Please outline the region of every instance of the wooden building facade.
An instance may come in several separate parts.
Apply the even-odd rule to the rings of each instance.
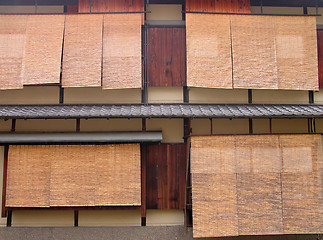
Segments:
[[[159,226],[180,225],[193,230],[193,237],[223,237],[260,235],[321,234],[323,230],[322,172],[323,168],[322,138],[323,130],[323,49],[323,4],[319,1],[201,0],[88,0],[36,1],[5,1],[0,3],[0,167],[2,189],[0,225],[9,227],[110,226]]]

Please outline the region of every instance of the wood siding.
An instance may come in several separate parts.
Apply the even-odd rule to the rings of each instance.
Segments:
[[[317,33],[318,51],[318,64],[319,82],[319,87],[322,88],[323,88],[323,30],[318,30]]]
[[[185,173],[186,163],[185,152],[186,148],[185,144],[159,144],[157,145],[148,145],[147,148],[147,209],[184,209],[185,203]]]
[[[144,0],[122,0],[124,1],[116,0],[90,0],[92,1],[86,0],[79,0],[79,12],[129,12],[144,11]],[[91,6],[89,5],[92,4]]]
[[[166,86],[186,86],[186,37],[185,28],[171,27],[154,27],[148,29],[149,43],[149,86],[157,87]]]
[[[250,13],[250,0],[186,0],[186,11],[190,11],[209,12],[216,12],[235,13]]]

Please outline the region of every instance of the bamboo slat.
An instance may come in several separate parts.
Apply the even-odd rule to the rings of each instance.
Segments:
[[[96,162],[100,169],[96,169],[96,173],[97,177],[95,205],[100,206],[108,206],[125,205],[129,206],[136,205],[141,205],[141,181],[140,148],[140,144],[129,144],[125,145],[109,145],[103,148],[99,146],[96,151]]]
[[[187,47],[187,85],[194,87],[228,88],[232,88],[232,66],[231,51],[230,28],[230,15],[218,15],[186,14],[186,25]]]
[[[277,68],[275,50],[275,39],[274,24],[271,16],[235,16],[231,15],[231,22],[232,45],[233,59],[233,88],[260,89],[277,89],[278,85]]]
[[[323,181],[322,177],[323,163],[322,143],[320,134],[303,135],[299,134],[287,135],[196,136],[191,137],[191,163],[192,185],[193,221],[193,231],[194,237],[211,237],[245,235],[297,234],[321,233],[323,229],[323,206],[322,189]],[[228,163],[227,159],[231,159],[230,163],[237,168],[231,173],[221,170],[224,163]],[[235,149],[232,151],[226,151],[225,146]],[[228,202],[230,198],[233,202]]]
[[[24,48],[26,28],[26,24],[28,19],[28,15],[1,15],[0,18],[0,89],[19,89],[23,88],[22,77],[22,65]]]
[[[69,145],[25,146],[10,146],[8,166],[8,180],[6,202],[6,207],[67,207],[90,206],[137,206],[141,205],[141,181],[140,148],[140,144],[123,144],[121,145]]]
[[[239,235],[258,235],[279,234],[283,234],[282,215],[281,179],[279,173],[241,173],[237,175],[237,189],[238,203]]]
[[[94,206],[95,196],[95,190],[97,182],[96,168],[101,165],[96,165],[96,146],[90,145],[83,146],[77,145],[66,145],[62,146],[56,145],[53,150],[51,161],[51,177],[50,200],[50,206]]]
[[[282,16],[273,18],[275,25],[275,36],[277,56],[278,86],[279,89],[306,90],[319,90],[318,81],[318,72],[317,49],[316,22],[316,17],[310,17]]]
[[[65,32],[64,45],[62,69],[62,87],[94,87],[101,86],[102,48],[103,15],[97,14],[91,15],[66,15]]]
[[[50,207],[50,198],[50,161],[51,155],[49,150],[50,146],[9,146],[8,163],[7,186],[6,203],[6,207]]]
[[[23,84],[25,85],[53,83],[59,83],[60,81],[61,60],[63,36],[65,16],[61,15],[31,15],[28,19],[26,34],[26,38],[23,62]]]
[[[194,238],[203,237],[208,237],[231,236],[238,235],[237,201],[236,188],[236,175],[233,173],[222,174],[198,173],[192,173],[192,180],[193,212],[193,234]]]
[[[283,210],[284,233],[288,234],[303,233],[323,233],[323,204],[322,191],[323,181],[322,177],[323,167],[323,157],[321,135],[302,135],[296,136],[288,135],[279,136],[282,150],[283,163],[282,182]]]
[[[110,14],[104,15],[103,64],[103,72],[102,85],[104,89],[133,88],[141,88],[142,84],[141,43],[141,14]]]

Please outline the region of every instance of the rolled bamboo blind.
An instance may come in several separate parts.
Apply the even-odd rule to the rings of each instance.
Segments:
[[[23,84],[26,85],[37,84],[56,83],[60,83],[61,60],[63,36],[65,19],[65,16],[61,15],[32,15],[28,17],[23,63]]]
[[[232,88],[232,64],[231,53],[230,30],[230,15],[186,14],[187,58],[187,85],[195,87],[229,88]]]
[[[141,179],[140,156],[140,148],[139,144],[121,144],[117,145],[73,145],[21,146],[10,146],[9,150],[7,191],[6,200],[6,207],[59,207],[70,206],[74,207],[81,206],[137,206],[141,205]]]
[[[26,29],[26,24],[28,19],[28,15],[0,15],[0,89],[18,89],[23,88],[22,77],[22,65],[24,48]]]
[[[104,25],[103,56],[103,72],[102,85],[103,89],[134,88],[141,88],[142,84],[141,43],[141,14],[108,14],[104,16]]]
[[[275,39],[274,24],[272,20],[272,16],[235,16],[231,16],[231,25],[233,60],[233,88],[266,89],[278,89],[277,69],[275,49]]]
[[[323,200],[321,195],[323,162],[321,135],[315,134],[311,135],[275,135],[231,136],[191,137],[191,162],[192,184],[193,218],[193,237],[211,237],[245,235],[296,234],[321,233],[323,224],[322,214],[323,210]],[[227,171],[223,171],[223,166],[229,162],[233,162],[233,166]],[[236,169],[233,173],[229,173],[232,169]]]
[[[62,74],[62,87],[90,87],[101,86],[102,48],[103,15],[97,14],[92,15],[67,15],[66,17],[63,55]]]
[[[318,69],[317,52],[316,17],[306,17],[282,16],[273,18],[275,26],[275,36],[277,56],[278,86],[279,89],[308,90],[318,90]]]
[[[315,17],[303,16],[294,17],[286,16],[246,16],[224,15],[196,14],[186,13],[187,53],[187,86],[198,87],[229,88],[262,89],[316,90],[318,90],[318,76],[316,22]]]

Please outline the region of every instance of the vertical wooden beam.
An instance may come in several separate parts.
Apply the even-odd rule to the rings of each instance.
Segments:
[[[252,104],[253,100],[252,91],[252,89],[248,89],[248,104]],[[252,118],[249,118],[249,134],[253,134],[253,122]]]
[[[252,118],[249,118],[249,134],[253,134],[253,122]]]
[[[76,118],[76,132],[80,132],[81,125],[79,117],[77,120]]]
[[[142,118],[142,131],[146,131],[146,130],[147,126],[146,128],[147,123],[146,118]]]
[[[12,121],[11,132],[15,132],[16,128],[16,119],[12,119]]]
[[[8,210],[7,213],[7,227],[11,227],[12,225],[12,210]]]
[[[145,144],[141,144],[141,226],[146,226],[146,205],[147,207],[146,200],[146,172],[147,166],[146,161],[147,163],[146,156],[146,149],[147,149]]]
[[[184,135],[183,139],[184,137],[184,142],[186,143],[188,138],[190,137],[191,133],[191,119],[189,118],[184,118]]]
[[[74,227],[78,227],[79,223],[79,218],[78,220],[79,212],[78,210],[74,210]]]
[[[4,147],[4,155],[3,172],[3,178],[2,195],[2,206],[1,217],[6,217],[6,211],[5,207],[6,199],[7,179],[7,175],[8,161],[8,155],[9,147],[10,146],[6,145]]]
[[[272,133],[272,118],[269,118],[269,125],[270,133]]]
[[[210,118],[210,135],[213,135],[213,120],[214,119]]]
[[[183,99],[184,103],[189,103],[189,87],[185,86],[183,88]]]

